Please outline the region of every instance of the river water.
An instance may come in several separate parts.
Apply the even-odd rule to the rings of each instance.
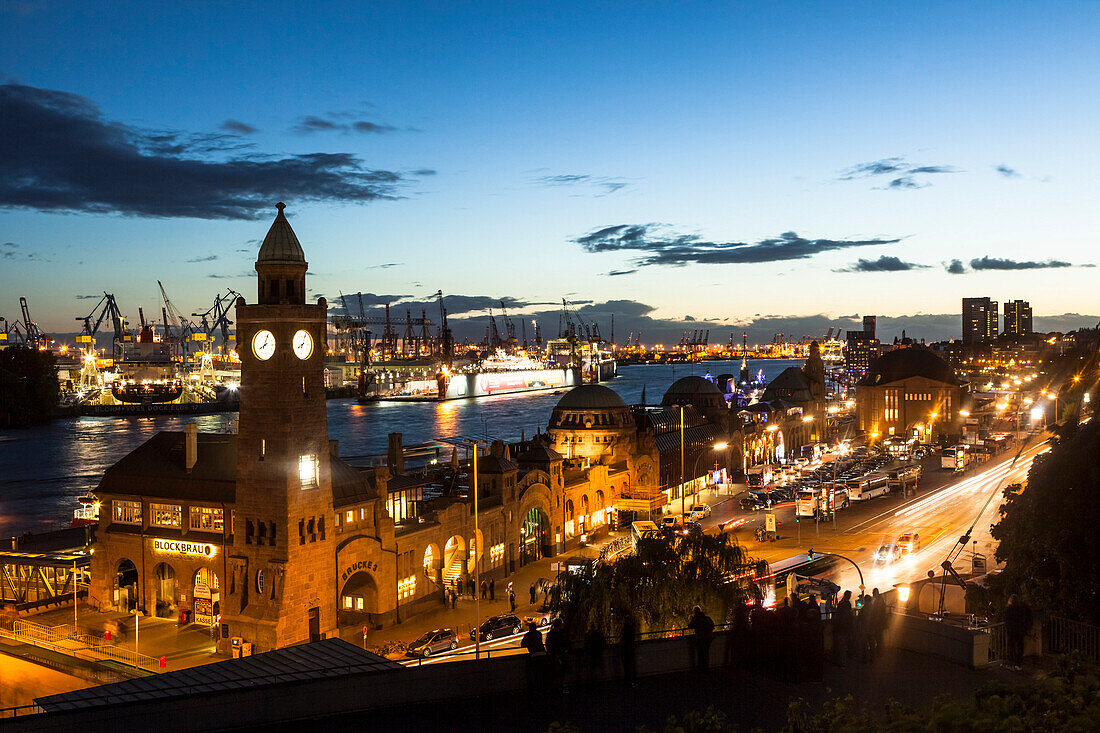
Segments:
[[[42,531],[68,525],[79,496],[95,489],[105,469],[161,430],[180,431],[185,423],[194,421],[202,432],[225,432],[237,413],[222,413],[201,416],[112,418],[108,417],[69,418],[26,430],[0,430],[0,537],[5,538],[27,531]],[[547,425],[552,409],[561,396],[549,391],[443,402],[383,402],[361,405],[352,399],[329,400],[327,407],[330,437],[340,441],[340,455],[353,464],[365,464],[370,457],[385,455],[389,432],[401,432],[406,446],[448,436],[517,441],[523,431],[529,436]],[[658,404],[666,388],[677,378],[690,375],[737,373],[739,362],[703,362],[695,364],[621,366],[617,378],[605,384],[619,393],[628,404],[639,404],[645,388],[647,404]],[[753,373],[762,368],[768,381],[789,366],[801,364],[801,360],[749,360]]]

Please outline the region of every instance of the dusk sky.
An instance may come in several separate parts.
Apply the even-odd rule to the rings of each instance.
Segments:
[[[158,278],[184,313],[205,309],[217,291],[231,287],[254,299],[254,256],[281,199],[306,251],[314,294],[371,293],[368,303],[428,299],[438,288],[477,309],[499,298],[548,321],[563,296],[616,316],[616,335],[638,327],[649,342],[708,318],[714,342],[749,327],[758,339],[780,330],[798,337],[857,313],[904,316],[917,337],[957,337],[960,297],[1031,300],[1038,328],[1095,326],[1096,314],[1096,171],[1100,146],[1100,5],[1093,3],[432,3],[94,3],[0,0],[0,316],[16,321],[21,294],[44,330],[72,332],[106,289],[135,324],[139,304],[160,317]]]

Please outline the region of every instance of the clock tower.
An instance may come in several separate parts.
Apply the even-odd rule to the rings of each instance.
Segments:
[[[239,637],[254,644],[254,651],[265,651],[333,635],[336,630],[336,548],[324,378],[327,312],[326,300],[319,297],[316,304],[306,304],[305,278],[308,266],[302,248],[283,211],[286,205],[277,203],[277,215],[260,248],[255,266],[258,287],[256,304],[249,305],[240,297],[236,306],[237,345],[241,364],[240,409],[237,444],[236,495],[232,521],[233,544],[228,559],[228,592],[220,607],[227,638]]]

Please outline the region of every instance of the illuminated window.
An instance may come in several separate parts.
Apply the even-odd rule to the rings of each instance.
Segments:
[[[345,522],[349,523],[353,522],[355,518],[355,514],[353,510],[348,510],[345,515]]]
[[[312,454],[300,456],[299,463],[299,471],[301,482],[301,486],[303,490],[317,488],[318,484],[318,461],[316,455]]]
[[[257,592],[262,594],[264,590],[264,573],[262,569],[256,571],[256,578],[255,583]]]
[[[223,510],[219,508],[199,507],[190,507],[190,530],[202,531],[221,532],[223,528]]]
[[[361,597],[356,597],[356,610],[360,611],[364,611],[364,599]]]
[[[142,509],[140,501],[115,500],[112,502],[113,508],[113,522],[125,524],[141,524],[142,518]]]
[[[361,507],[359,511],[360,515],[360,520],[364,520],[366,512],[365,511],[365,507]]]
[[[180,505],[154,504],[150,504],[150,524],[154,526],[178,528],[181,526],[182,511]]]
[[[344,608],[350,610],[353,604],[353,600],[351,596],[344,596],[343,598],[344,604]]]

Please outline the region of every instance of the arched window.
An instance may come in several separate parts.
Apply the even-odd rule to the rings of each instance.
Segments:
[[[574,517],[575,513],[574,504],[571,499],[567,499],[565,506],[565,536],[567,539],[573,537],[575,533],[575,526]]]

